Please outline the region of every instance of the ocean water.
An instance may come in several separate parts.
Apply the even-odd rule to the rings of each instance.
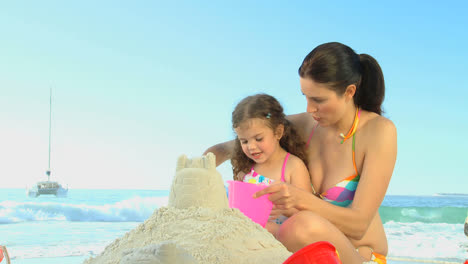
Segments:
[[[157,208],[167,205],[169,191],[163,190],[78,190],[70,189],[67,197],[43,196],[36,198],[27,197],[24,189],[0,189],[0,244],[7,246],[13,264],[52,263],[82,263],[85,259],[100,254],[108,244],[134,228],[148,218]],[[435,263],[463,263],[468,257],[468,239],[464,234],[463,227],[468,211],[468,195],[411,196],[394,196],[388,195],[379,210],[383,220],[389,243],[389,263],[421,263],[429,261]]]

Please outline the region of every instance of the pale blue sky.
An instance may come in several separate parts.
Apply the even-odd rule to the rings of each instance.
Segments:
[[[396,124],[398,131],[398,158],[388,194],[432,194],[438,192],[467,193],[468,179],[467,141],[465,133],[468,129],[465,106],[468,95],[466,72],[468,68],[467,4],[463,1],[395,1],[384,3],[373,1],[213,1],[176,1],[172,3],[153,1],[9,1],[0,4],[0,161],[1,187],[24,187],[43,177],[47,168],[49,87],[54,87],[52,165],[53,175],[72,188],[121,188],[166,189],[170,186],[177,157],[182,153],[192,157],[200,155],[208,146],[233,138],[230,121],[231,112],[237,102],[245,96],[260,92],[266,92],[278,98],[289,115],[305,111],[306,103],[300,91],[297,70],[305,55],[316,46],[325,42],[338,41],[347,44],[359,53],[368,53],[378,60],[384,72],[387,90],[384,106],[385,115]],[[229,164],[225,163],[220,169],[225,180],[231,178]]]

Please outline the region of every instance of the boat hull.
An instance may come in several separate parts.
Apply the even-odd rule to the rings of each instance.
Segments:
[[[37,197],[41,195],[49,195],[62,196],[66,196],[68,191],[68,188],[64,189],[61,185],[56,182],[50,181],[42,181],[44,182],[39,182],[31,188],[30,187],[27,191],[28,196],[33,197]]]

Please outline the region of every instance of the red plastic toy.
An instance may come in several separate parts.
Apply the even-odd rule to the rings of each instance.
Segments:
[[[335,247],[330,243],[326,241],[320,241],[311,244],[303,248],[296,252],[287,259],[283,264],[342,264]]]

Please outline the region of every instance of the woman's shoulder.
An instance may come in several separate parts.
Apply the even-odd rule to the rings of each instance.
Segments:
[[[374,132],[382,130],[395,130],[396,132],[396,127],[394,123],[389,119],[383,116],[373,113],[368,113],[367,121],[364,126],[367,130],[375,131]]]
[[[313,120],[313,119],[309,113],[305,112],[301,113],[300,113],[289,115],[287,115],[287,119],[293,123],[296,124],[305,124],[307,123],[311,121],[309,120]]]
[[[288,115],[287,118],[295,127],[298,132],[305,138],[308,138],[308,136],[313,127],[316,125],[316,121],[313,119],[312,115],[306,112],[302,112],[304,113],[292,114],[294,115]]]
[[[396,127],[394,123],[389,119],[385,117],[368,111],[361,131],[363,137],[369,139],[369,141],[378,140],[384,140],[389,138],[396,138]]]

